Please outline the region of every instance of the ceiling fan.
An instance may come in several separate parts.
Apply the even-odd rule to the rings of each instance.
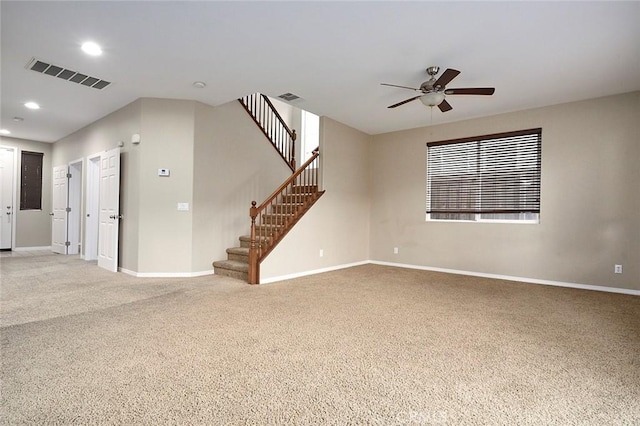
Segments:
[[[417,99],[420,99],[425,105],[430,107],[437,106],[442,112],[446,112],[452,109],[452,107],[445,98],[446,95],[492,95],[496,88],[457,88],[447,89],[446,86],[461,72],[454,69],[447,68],[437,80],[435,76],[439,73],[440,68],[437,66],[431,66],[425,70],[430,77],[430,79],[422,83],[419,88],[414,88],[405,86],[383,83],[380,85],[395,87],[412,90],[421,94],[392,105],[387,108],[395,108],[402,105]]]

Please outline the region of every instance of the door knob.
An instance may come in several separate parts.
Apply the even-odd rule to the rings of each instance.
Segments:
[[[110,215],[109,218],[112,219],[121,219],[122,217],[122,215]]]
[[[53,212],[48,215],[53,216],[54,216],[54,213]]]

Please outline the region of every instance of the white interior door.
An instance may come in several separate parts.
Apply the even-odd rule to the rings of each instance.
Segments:
[[[54,253],[67,254],[67,234],[68,180],[68,167],[66,166],[58,166],[53,168],[53,189],[52,200],[53,210],[51,214],[52,218],[52,250]]]
[[[14,211],[13,204],[14,200],[13,193],[14,183],[13,185],[14,173],[14,150],[10,148],[0,148],[0,249],[9,250],[12,248],[12,232]]]
[[[105,269],[116,272],[118,265],[118,242],[119,222],[120,218],[119,209],[120,171],[120,149],[116,148],[102,153],[100,157],[99,222],[98,247],[98,265]]]

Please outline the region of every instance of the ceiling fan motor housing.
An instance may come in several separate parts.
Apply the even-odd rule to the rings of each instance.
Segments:
[[[430,80],[424,82],[420,85],[420,89],[423,93],[427,93],[435,91],[434,84],[436,80],[433,76]]]

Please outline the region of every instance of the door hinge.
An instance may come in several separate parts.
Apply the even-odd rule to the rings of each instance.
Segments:
[[[72,179],[72,174],[71,173],[67,173],[66,177],[70,179],[71,177]]]
[[[71,212],[71,208],[69,207],[68,206],[65,210],[67,211],[65,212]]]
[[[66,241],[65,243],[65,247],[66,245],[67,247],[71,245],[70,241]]]

